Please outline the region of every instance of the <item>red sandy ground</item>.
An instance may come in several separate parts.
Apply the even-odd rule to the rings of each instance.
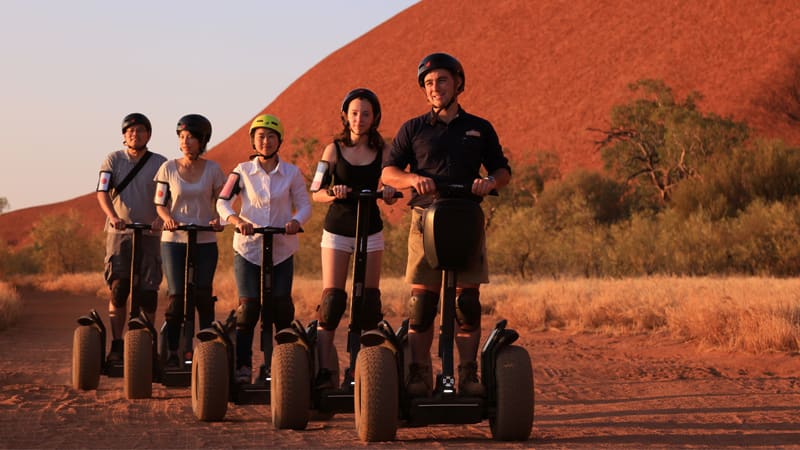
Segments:
[[[656,336],[625,338],[573,335],[557,331],[535,332],[522,330],[521,343],[532,355],[535,380],[535,419],[532,440],[522,443],[492,442],[488,424],[400,428],[395,442],[372,445],[391,448],[703,448],[796,447],[800,441],[800,387],[796,376],[799,366],[797,357],[785,354],[761,355],[705,351],[690,343],[683,343]],[[311,421],[306,431],[274,431],[267,405],[242,406],[230,405],[224,422],[204,423],[194,419],[188,388],[166,388],[155,384],[152,400],[125,400],[121,379],[102,378],[98,391],[74,391],[70,386],[71,340],[76,318],[93,307],[103,311],[105,303],[94,297],[22,291],[27,313],[16,325],[0,334],[0,448],[132,448],[365,447],[357,438],[351,414],[338,415],[328,421]],[[339,338],[339,355],[344,355],[344,340]]]

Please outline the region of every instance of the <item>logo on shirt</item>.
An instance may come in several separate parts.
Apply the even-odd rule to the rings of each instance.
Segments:
[[[466,136],[477,137],[481,137],[481,133],[477,130],[469,130],[465,132]]]

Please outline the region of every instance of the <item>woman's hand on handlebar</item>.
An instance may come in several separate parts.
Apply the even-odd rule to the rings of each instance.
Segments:
[[[246,236],[254,234],[253,230],[254,228],[252,223],[245,221],[240,219],[238,223],[235,226],[236,230],[238,230],[240,234],[241,234]]]
[[[328,190],[328,194],[338,199],[346,199],[348,194],[352,190],[345,185],[334,185]]]
[[[171,217],[167,218],[169,219],[163,221],[163,229],[164,229],[168,231],[173,231],[177,229],[177,228],[180,224]]]

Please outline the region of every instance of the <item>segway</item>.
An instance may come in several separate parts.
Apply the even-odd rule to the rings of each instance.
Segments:
[[[215,321],[212,327],[199,331],[197,337],[200,342],[195,350],[192,377],[192,405],[194,414],[199,420],[214,421],[222,420],[226,414],[228,401],[238,404],[268,404],[270,399],[271,376],[266,364],[261,364],[255,383],[237,383],[234,376],[235,345],[232,336],[235,330],[235,311],[231,311],[225,322]],[[273,320],[269,306],[272,300],[273,284],[273,235],[278,234],[285,234],[285,227],[255,227],[252,232],[263,235],[260,279],[261,329],[260,347],[266,358],[271,358],[273,343]]]
[[[271,405],[273,425],[278,429],[305,429],[310,418],[309,410],[315,410],[320,417],[328,418],[337,413],[353,413],[354,375],[356,368],[356,361],[362,342],[361,306],[364,300],[367,256],[368,228],[370,221],[370,209],[367,204],[373,200],[382,198],[383,192],[379,190],[363,190],[348,194],[357,199],[357,207],[354,260],[353,265],[353,291],[350,306],[350,323],[348,328],[347,349],[350,356],[344,379],[340,387],[324,389],[315,389],[313,385],[314,376],[318,371],[318,358],[316,352],[318,322],[314,320],[305,329],[298,320],[292,326],[277,333],[276,338],[278,344],[273,355],[272,370],[273,380]],[[402,193],[396,191],[395,198],[402,198]]]
[[[440,328],[438,353],[443,369],[437,376],[432,397],[410,398],[402,382],[407,369],[404,354],[407,339],[408,321],[394,334],[385,322],[373,333],[371,345],[361,350],[356,366],[355,415],[356,428],[361,441],[394,440],[400,419],[408,426],[420,426],[434,424],[469,424],[489,420],[493,438],[499,440],[526,440],[530,436],[533,420],[533,377],[530,357],[523,347],[512,345],[520,335],[507,327],[504,319],[497,323],[481,350],[482,381],[486,392],[485,398],[457,395],[454,372],[454,330],[457,275],[476,254],[483,239],[484,218],[481,206],[471,198],[470,186],[447,184],[437,186],[438,198],[423,214],[423,242],[426,258],[432,267],[443,270],[442,298],[439,304]]]
[[[127,398],[148,398],[152,396],[152,382],[158,382],[167,387],[188,387],[191,383],[191,373],[193,340],[194,336],[196,276],[194,268],[198,231],[218,232],[211,226],[189,224],[177,226],[176,230],[187,232],[186,260],[184,270],[184,319],[182,323],[180,344],[178,350],[180,361],[178,368],[166,368],[167,351],[166,322],[158,333],[150,319],[143,313],[129,321],[125,344],[125,390]]]
[[[105,348],[107,337],[107,330],[102,320],[96,310],[92,309],[88,315],[79,317],[78,322],[80,326],[74,331],[73,342],[72,379],[74,389],[91,390],[98,388],[100,375],[117,378],[124,376],[124,361],[116,361],[109,363],[105,362],[106,355]],[[130,319],[139,315],[139,307],[137,302],[141,279],[141,238],[143,230],[150,230],[152,225],[139,223],[125,224],[125,229],[132,229],[130,273],[130,290],[129,295],[131,300]]]

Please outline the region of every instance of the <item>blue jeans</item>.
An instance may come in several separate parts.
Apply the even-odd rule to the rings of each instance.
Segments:
[[[186,249],[187,243],[161,242],[161,253],[163,264],[163,270],[168,286],[168,295],[178,295],[184,292],[184,282]],[[194,256],[195,286],[199,288],[212,289],[213,281],[218,258],[218,251],[217,242],[197,244]]]
[[[249,298],[260,299],[261,269],[260,265],[253,264],[237,253],[234,253],[234,272],[239,298],[245,297]],[[272,294],[275,296],[288,296],[291,294],[293,281],[293,256],[273,267],[273,277]]]
[[[251,263],[236,252],[234,258],[234,272],[239,297],[253,299],[260,302],[261,266]],[[293,305],[291,305],[291,294],[293,279],[293,256],[273,267],[272,304],[267,306],[275,308],[277,299],[290,303],[283,305],[292,309],[287,313],[285,308],[278,308],[293,317]],[[236,335],[236,365],[237,369],[243,366],[252,366],[252,346],[254,333],[252,328],[237,326]],[[269,368],[271,364],[272,346],[272,323],[267,330],[262,322],[262,349],[264,353],[265,366]],[[284,320],[291,320],[291,316]]]

